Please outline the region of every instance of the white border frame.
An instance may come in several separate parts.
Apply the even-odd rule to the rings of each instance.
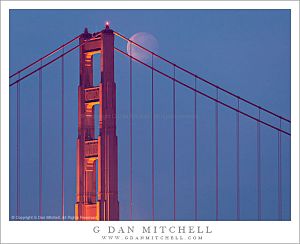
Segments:
[[[1,238],[4,243],[57,243],[96,243],[103,242],[101,235],[93,233],[93,226],[99,226],[103,235],[107,234],[107,226],[135,226],[137,233],[142,223],[146,226],[160,225],[171,226],[194,225],[209,226],[213,233],[203,236],[202,242],[211,243],[246,243],[299,243],[299,1],[187,1],[150,1],[146,2],[136,1],[72,1],[16,1],[1,1],[1,119]],[[45,221],[9,221],[9,113],[9,23],[9,9],[69,9],[70,5],[74,9],[117,9],[143,9],[291,9],[291,104],[292,108],[291,123],[291,183],[292,187],[291,210],[292,214],[291,221],[250,221],[224,221],[220,222],[212,221],[165,221],[159,222],[143,221],[101,222]],[[150,243],[155,241],[145,241],[129,240],[128,243]],[[159,239],[158,242],[171,243],[179,243],[181,240],[163,241]],[[109,242],[123,243],[127,240],[122,239]],[[194,241],[184,240],[185,243]],[[135,234],[139,237],[140,232]]]

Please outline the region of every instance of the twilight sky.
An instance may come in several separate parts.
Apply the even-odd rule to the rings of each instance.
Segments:
[[[138,32],[148,32],[158,40],[158,54],[234,93],[290,119],[290,10],[10,10],[10,70],[11,74],[83,32],[86,26],[92,33],[103,29],[105,21],[110,21],[112,29],[128,37]],[[134,61],[133,68],[133,214],[134,220],[151,220],[151,71]],[[59,216],[61,199],[61,101],[60,92],[61,62],[57,61],[46,68],[43,73],[43,213],[49,216]],[[172,82],[155,73],[155,219],[160,220],[171,220],[173,215],[172,102]],[[38,73],[22,81],[21,90],[21,211],[22,216],[38,215]],[[194,127],[193,111],[194,93],[176,85],[176,154],[177,220],[194,220]],[[197,98],[198,182],[198,220],[215,220],[215,104],[198,94]],[[219,216],[221,220],[235,220],[236,214],[236,113],[219,105]],[[79,83],[79,53],[75,51],[65,57],[66,106],[65,111],[65,212],[67,216],[74,216],[77,121],[77,87]],[[120,217],[126,221],[129,217],[129,59],[117,53],[115,59],[115,79],[117,86],[117,132],[119,143],[119,187]],[[255,220],[257,216],[256,161],[256,122],[240,116],[241,220]],[[276,220],[278,203],[277,186],[277,131],[261,126],[262,196],[262,218],[268,220]],[[10,88],[10,217],[16,214],[15,202],[16,176],[15,162],[16,130],[16,88]],[[283,219],[290,220],[290,138],[282,134]],[[95,55],[94,76],[95,85],[99,82],[99,56]],[[193,78],[178,71],[175,76],[189,84],[194,84]],[[214,97],[215,90],[198,81],[198,88]],[[154,59],[156,66],[171,75],[173,68]],[[231,105],[236,105],[236,101],[222,93],[219,98]],[[257,110],[241,103],[241,108],[256,116]],[[279,121],[262,113],[262,118],[278,126]],[[126,51],[126,43],[116,39],[116,46]],[[289,128],[288,124],[283,123],[283,128]]]

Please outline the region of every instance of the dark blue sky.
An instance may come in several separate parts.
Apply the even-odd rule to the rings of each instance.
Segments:
[[[111,28],[129,37],[138,32],[149,32],[158,39],[160,55],[235,93],[290,119],[290,10],[108,10],[11,10],[10,15],[10,72],[11,74],[81,33],[86,26],[92,32],[101,31],[106,20],[111,21]],[[133,67],[133,129],[133,184],[134,220],[151,220],[151,71],[134,62]],[[43,209],[45,215],[60,215],[61,188],[60,173],[61,168],[60,81],[61,73],[59,61],[43,70],[43,174]],[[155,196],[156,220],[172,219],[173,208],[172,133],[172,82],[155,73],[155,111],[157,115],[155,122]],[[21,106],[22,125],[21,130],[21,215],[38,215],[38,74],[22,81]],[[194,167],[193,92],[176,86],[177,128],[176,156],[177,168],[177,216],[179,220],[192,220],[194,216]],[[198,125],[198,220],[211,220],[215,219],[215,104],[201,96],[197,96]],[[220,220],[234,220],[236,204],[236,134],[236,114],[219,105],[219,154]],[[115,79],[117,84],[117,96],[119,155],[119,195],[121,219],[129,219],[129,60],[116,53]],[[66,168],[66,215],[74,216],[75,190],[75,176],[77,124],[77,87],[79,83],[79,65],[77,50],[65,58],[66,104],[65,156]],[[256,171],[256,123],[241,115],[241,218],[246,220],[257,219]],[[264,219],[277,219],[277,132],[262,125],[262,215]],[[10,87],[10,214],[15,215],[15,187],[16,89]],[[290,219],[290,137],[282,135],[283,184],[283,219]],[[178,79],[193,85],[193,78],[187,76],[181,72],[177,72]],[[172,68],[155,60],[157,67],[171,74]],[[221,93],[219,97],[231,105],[237,104],[235,100]],[[258,111],[242,103],[241,108],[255,116]],[[199,88],[211,95],[215,95],[215,90],[199,84]],[[126,43],[117,40],[116,45],[125,51]],[[277,121],[263,114],[264,119],[278,125]],[[99,74],[95,73],[95,84],[99,82]],[[94,67],[98,69],[99,61],[95,61]]]

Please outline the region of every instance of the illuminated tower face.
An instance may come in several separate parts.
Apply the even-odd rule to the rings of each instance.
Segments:
[[[114,81],[114,34],[107,24],[105,29],[99,33],[92,35],[86,29],[80,38],[80,43],[88,42],[80,47],[80,84],[78,88],[78,128],[77,151],[76,180],[76,193],[75,220],[119,220],[118,183],[118,159],[117,155],[118,151],[116,131],[116,85]],[[101,62],[101,81],[98,87],[93,85],[93,55],[100,52]],[[99,135],[95,138],[94,117],[94,106],[99,104]],[[96,179],[96,171],[98,171],[98,176]],[[97,159],[99,164],[96,165]],[[97,183],[98,189],[96,187]]]

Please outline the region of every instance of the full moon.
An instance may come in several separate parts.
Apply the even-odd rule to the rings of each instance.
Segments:
[[[142,46],[151,51],[156,53],[158,50],[158,42],[154,36],[152,34],[144,32],[138,32],[131,37],[130,40]],[[137,45],[131,44],[128,40],[127,47],[127,53],[133,57],[143,62],[147,62],[151,61],[151,54],[141,48],[136,46]]]

